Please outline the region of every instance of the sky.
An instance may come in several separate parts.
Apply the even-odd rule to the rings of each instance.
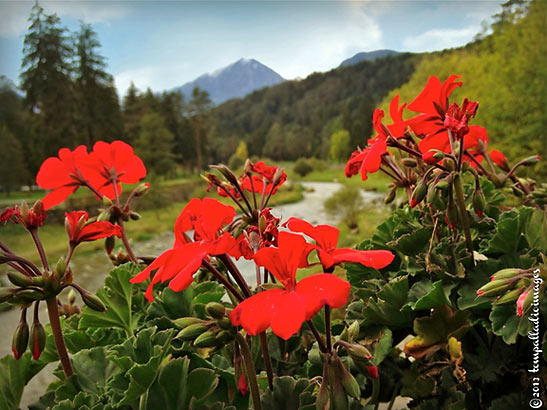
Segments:
[[[433,51],[465,45],[491,21],[491,16],[499,12],[504,0],[470,0],[425,1],[403,0],[341,1],[88,1],[40,1],[46,13],[56,13],[61,19],[63,25],[73,32],[78,30],[80,20],[92,24],[102,45],[99,51],[106,59],[108,72],[113,75],[119,92],[123,94],[132,80],[141,91],[149,87],[154,91],[168,90],[193,80],[202,74],[212,72],[243,58],[253,58],[273,69],[286,79],[303,78],[314,72],[324,72],[336,67],[344,60],[359,52],[386,49],[415,52]],[[0,72],[18,85],[24,37],[28,30],[28,17],[34,1],[0,1]]]

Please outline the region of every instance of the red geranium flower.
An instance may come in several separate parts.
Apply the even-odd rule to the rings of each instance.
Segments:
[[[406,107],[410,110],[421,114],[408,120],[407,123],[417,135],[427,135],[438,132],[443,128],[444,117],[448,108],[448,98],[454,89],[461,86],[463,82],[455,82],[462,76],[451,75],[441,84],[440,79],[432,75],[428,81],[422,92]]]
[[[345,173],[348,178],[360,172],[363,182],[368,178],[367,174],[377,172],[380,168],[382,157],[387,151],[387,145],[385,139],[380,136],[368,141],[369,145],[363,150],[357,150],[353,152],[345,168]]]
[[[39,199],[33,206],[29,208],[25,201],[21,207],[15,206],[6,208],[0,215],[0,223],[3,222],[7,225],[7,222],[20,223],[28,229],[41,227],[43,224],[47,216],[42,203]]]
[[[295,275],[301,261],[308,251],[308,245],[302,236],[286,232],[279,232],[279,247],[263,248],[255,254],[254,259],[257,265],[266,267],[283,285],[285,289],[273,289],[261,292],[241,302],[230,314],[230,318],[234,326],[242,326],[251,336],[264,332],[269,326],[277,336],[287,340],[299,330],[303,322],[312,318],[325,304],[333,308],[339,308],[346,303],[350,289],[350,284],[334,275],[325,273],[309,276],[296,283]]]
[[[187,288],[193,281],[193,276],[201,266],[203,259],[210,255],[220,255],[228,252],[236,245],[236,240],[227,232],[223,232],[222,228],[231,222],[236,214],[233,207],[225,205],[214,199],[210,198],[199,199],[194,197],[182,211],[175,223],[174,229],[175,233],[175,243],[173,248],[163,253],[151,264],[145,269],[130,280],[131,283],[140,283],[149,278],[152,271],[158,269],[146,291],[145,295],[149,302],[153,301],[153,285],[161,281],[163,282],[170,281],[169,286],[173,291],[181,291]],[[187,242],[185,232],[194,229],[194,242]]]
[[[303,233],[316,241],[316,247],[321,263],[326,270],[335,265],[344,262],[355,262],[376,269],[381,269],[393,262],[394,256],[390,251],[384,250],[358,250],[346,248],[337,248],[339,233],[339,229],[328,225],[320,225],[314,226],[304,220],[292,217],[284,225],[294,232],[299,232]]]
[[[115,141],[110,144],[102,141],[97,141],[93,148],[93,152],[89,154],[84,164],[89,173],[89,177],[93,185],[101,194],[106,196],[111,200],[116,198],[116,191],[119,196],[122,191],[121,183],[134,184],[146,176],[146,169],[141,159],[134,154],[133,148],[129,145],[122,141]]]
[[[388,136],[385,127],[394,138],[399,138],[403,137],[407,127],[407,122],[403,120],[403,113],[406,103],[399,107],[399,95],[397,95],[391,100],[389,110],[390,116],[393,123],[384,127],[382,120],[384,116],[384,111],[376,108],[373,114],[373,126],[379,137],[386,139]]]
[[[445,131],[427,136],[419,142],[419,149],[424,154],[424,158],[427,160],[432,157],[432,148],[446,153],[450,153],[450,145],[448,133],[445,129]],[[485,147],[489,140],[487,130],[483,127],[475,125],[469,126],[469,130],[463,139],[464,148],[472,153],[477,160],[483,159],[479,155],[480,151],[479,146],[479,139]],[[464,160],[470,160],[465,155]]]
[[[491,159],[495,163],[502,169],[506,171],[510,170],[509,169],[509,165],[506,158],[504,154],[497,150],[493,149],[494,150],[491,150],[489,154]]]
[[[65,214],[65,228],[72,244],[78,244],[85,241],[92,241],[112,236],[122,237],[121,227],[106,221],[96,221],[88,223],[89,216],[87,212],[83,211],[73,211]]]
[[[65,200],[71,194],[81,186],[87,183],[80,169],[82,163],[88,155],[86,147],[82,145],[77,147],[74,151],[64,148],[60,149],[58,153],[58,157],[51,157],[46,159],[42,164],[36,178],[37,184],[43,189],[52,190],[42,200],[45,210],[49,209]]]

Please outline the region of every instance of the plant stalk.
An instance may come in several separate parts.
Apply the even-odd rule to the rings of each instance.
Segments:
[[[470,231],[470,227],[468,215],[466,210],[462,179],[460,173],[455,173],[453,182],[455,193],[457,207],[458,207],[462,222],[465,237],[466,245],[468,250],[472,255],[473,251],[473,245]]]
[[[273,372],[271,360],[267,340],[266,333],[263,332],[259,334],[259,336],[262,352],[267,375],[268,383],[270,390],[273,390]]]
[[[244,337],[238,332],[235,336],[235,340],[239,345],[241,354],[243,358],[244,365],[245,371],[251,392],[253,403],[253,408],[256,410],[261,410],[260,393],[258,385],[256,376],[256,372],[252,358],[252,355],[249,347]]]
[[[65,376],[68,378],[73,375],[73,370],[66,348],[64,341],[60,322],[59,318],[59,314],[56,295],[47,299],[46,300],[47,307],[50,324],[56,347],[57,352],[62,365]]]
[[[125,229],[123,225],[123,221],[121,216],[119,216],[118,219],[118,224],[121,228],[122,236],[122,240],[125,248],[132,262],[138,264],[137,258],[134,253],[131,247],[128,239],[126,233]]]

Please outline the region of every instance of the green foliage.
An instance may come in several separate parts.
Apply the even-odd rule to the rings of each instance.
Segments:
[[[316,384],[306,379],[300,379],[296,380],[290,376],[276,377],[273,383],[274,386],[273,391],[269,390],[261,397],[262,405],[264,410],[308,410],[315,409],[315,399],[313,393]]]
[[[139,136],[135,143],[136,154],[142,159],[148,171],[160,175],[173,174],[175,165],[173,151],[174,136],[165,126],[164,118],[159,114],[155,113],[151,113],[143,116],[140,121],[139,130]]]
[[[313,171],[313,168],[308,159],[302,158],[301,158],[296,161],[293,168],[293,171],[301,177],[303,177]]]
[[[337,131],[331,135],[330,139],[329,158],[332,160],[342,162],[347,161],[353,148],[350,143],[350,135],[348,131],[344,129]]]
[[[346,185],[336,192],[324,202],[324,207],[327,212],[332,215],[340,216],[342,221],[351,229],[354,229],[358,227],[358,217],[364,206],[364,202],[361,195],[361,189],[354,186]]]
[[[9,130],[6,125],[0,125],[0,146],[3,147],[0,153],[0,189],[9,193],[17,190],[29,180],[29,173],[27,169],[22,145]]]

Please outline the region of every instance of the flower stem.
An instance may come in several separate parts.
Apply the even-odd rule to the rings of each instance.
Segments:
[[[131,247],[124,228],[123,221],[121,216],[119,216],[118,219],[118,225],[120,226],[122,235],[122,240],[125,248],[132,262],[136,263],[137,264],[138,262],[136,257]]]
[[[73,371],[69,357],[67,352],[62,333],[61,326],[59,318],[59,313],[57,304],[57,300],[55,296],[54,296],[47,299],[46,300],[48,310],[48,314],[51,328],[55,343],[58,355],[62,365],[66,378],[68,378],[73,375]]]
[[[243,358],[244,366],[251,393],[253,404],[253,408],[256,410],[261,410],[260,393],[258,385],[256,376],[256,372],[252,358],[252,355],[249,347],[244,337],[238,332],[235,336],[235,341],[239,344],[241,353]]]
[[[460,174],[456,173],[454,176],[454,182],[453,180],[454,187],[457,206],[458,207],[462,222],[465,237],[466,245],[468,250],[472,255],[473,251],[473,245],[470,230],[470,226],[467,212],[465,202],[462,179]]]
[[[270,390],[273,390],[273,372],[271,360],[267,340],[266,333],[262,331],[259,335],[263,357],[267,375],[268,383]]]
[[[305,321],[308,325],[313,334],[317,341],[319,349],[322,353],[326,353],[327,351],[325,344],[323,340],[323,339],[319,333],[311,320]]]
[[[228,270],[232,275],[234,279],[241,289],[245,297],[250,297],[252,294],[247,284],[236,265],[234,264],[232,260],[226,253],[222,255],[218,255],[218,257],[224,264]]]
[[[49,267],[46,255],[42,244],[40,239],[36,228],[30,228],[29,231],[32,237],[37,249],[40,256],[41,261],[45,270],[49,271]]]
[[[225,286],[240,302],[244,300],[244,297],[235,288],[217,269],[204,259],[201,264],[207,269]]]
[[[330,325],[331,320],[330,319],[330,307],[327,305],[325,305],[325,322],[326,342],[326,348],[327,352],[331,352],[332,350],[331,332]]]

